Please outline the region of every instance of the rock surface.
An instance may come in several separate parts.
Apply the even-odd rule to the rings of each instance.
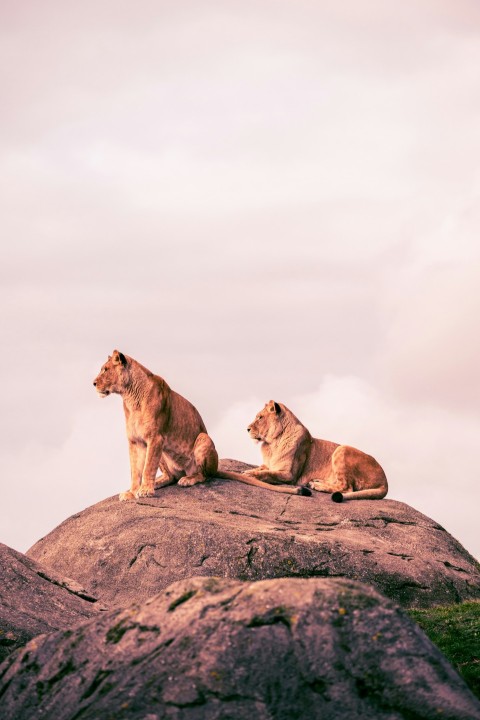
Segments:
[[[23,645],[36,635],[68,627],[98,614],[99,609],[96,599],[92,597],[76,582],[62,577],[22,554],[0,543],[0,662],[18,647]]]
[[[155,497],[122,503],[115,497],[103,501],[71,517],[34,545],[26,554],[59,573],[71,575],[110,607],[148,598],[175,581],[189,577],[214,575],[245,580],[255,580],[279,577],[345,577],[371,584],[387,596],[407,607],[424,607],[480,597],[480,574],[478,564],[460,544],[437,523],[405,504],[393,500],[351,501],[341,504],[333,503],[327,494],[316,493],[310,498],[280,494],[230,481],[213,480],[205,484],[183,489],[175,485],[158,490]],[[232,461],[223,461],[222,468],[239,470],[248,466]]]
[[[145,603],[107,612],[74,630],[38,637],[0,666],[0,704],[8,720],[27,720],[41,718],[96,720],[100,718],[159,720],[277,719],[368,720],[434,719],[467,720],[480,719],[480,705],[457,674],[417,626],[398,607],[367,586],[341,579],[280,579],[250,583],[214,578],[194,578],[176,583]]]

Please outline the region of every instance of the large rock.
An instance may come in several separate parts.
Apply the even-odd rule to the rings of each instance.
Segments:
[[[195,578],[173,584],[170,588],[142,604],[136,604],[123,610],[109,611],[74,630],[37,638],[0,666],[0,693],[3,716],[13,720],[36,720],[40,718],[96,720],[100,718],[156,720],[167,718],[182,720],[259,719],[385,720],[420,719],[480,720],[480,705],[438,650],[398,607],[367,586],[340,579],[281,579],[250,583],[214,578]]]
[[[91,596],[76,582],[62,577],[22,554],[0,543],[0,662],[16,648],[23,645],[36,635],[68,627],[98,614],[99,608],[95,598]]]
[[[114,496],[71,517],[32,547],[26,554],[58,572],[73,576],[110,607],[148,598],[174,581],[188,577],[213,575],[249,580],[283,577],[345,577],[371,584],[404,606],[423,607],[480,597],[480,575],[478,565],[465,549],[437,523],[404,504],[393,500],[351,501],[340,504],[333,503],[328,494],[316,493],[310,498],[280,494],[230,481],[215,480],[190,488],[172,486],[157,491],[157,496],[123,504]],[[229,460],[222,465],[226,469],[241,469],[242,465]]]

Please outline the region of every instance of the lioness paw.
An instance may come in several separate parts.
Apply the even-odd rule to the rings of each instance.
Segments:
[[[134,499],[134,494],[129,490],[119,494],[119,500],[122,501],[126,501]]]
[[[184,487],[188,487],[205,481],[205,477],[199,473],[196,474],[182,477],[178,482],[178,485]]]
[[[135,498],[148,497],[152,497],[155,495],[155,491],[154,487],[146,486],[142,486],[137,490],[134,492]]]

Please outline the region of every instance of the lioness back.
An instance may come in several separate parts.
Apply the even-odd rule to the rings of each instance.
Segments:
[[[170,406],[168,410],[168,424],[169,432],[183,436],[188,435],[197,435],[202,432],[207,434],[207,430],[203,420],[195,406],[189,401],[177,392],[170,390]]]

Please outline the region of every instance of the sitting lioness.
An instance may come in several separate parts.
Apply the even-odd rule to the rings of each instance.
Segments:
[[[307,495],[312,493],[303,487],[280,486],[276,488],[256,478],[228,472],[218,472],[218,456],[214,445],[196,408],[187,400],[172,390],[162,378],[154,374],[132,358],[114,349],[93,384],[101,398],[116,392],[122,396],[125,415],[131,470],[131,488],[118,496],[121,501],[153,495],[156,487],[162,487],[176,482],[183,487],[200,483],[213,476],[237,480],[253,485],[292,494]],[[161,470],[161,477],[156,479],[157,469]]]
[[[257,415],[255,419],[247,429],[252,439],[263,444],[261,448],[264,464],[257,468],[246,471],[250,476],[271,483],[290,483],[302,486],[306,485],[318,491],[332,493],[332,501],[341,502],[345,499],[380,499],[386,496],[388,489],[387,479],[382,468],[374,458],[352,447],[314,438],[307,429],[284,404],[271,401]]]

